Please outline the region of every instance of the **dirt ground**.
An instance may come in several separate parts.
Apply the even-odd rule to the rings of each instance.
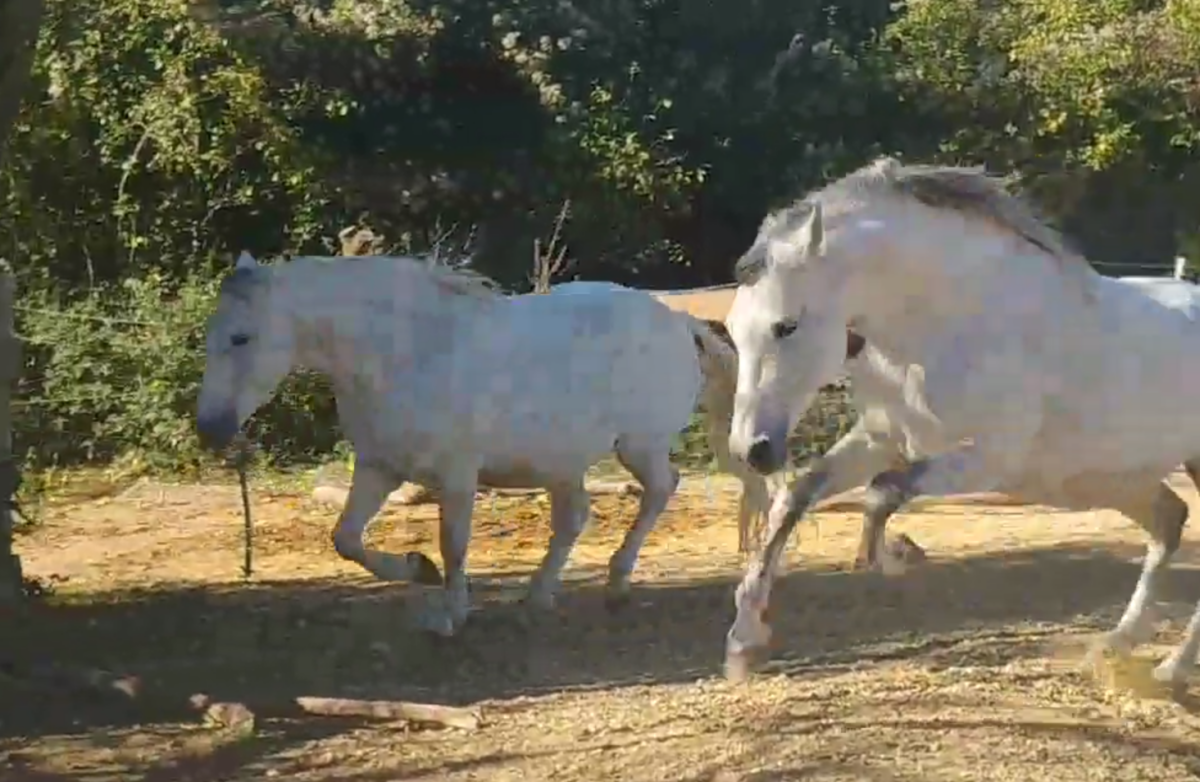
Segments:
[[[138,675],[142,694],[130,704],[24,688],[18,679],[0,680],[0,780],[40,782],[263,780],[277,777],[304,782],[462,781],[676,782],[1039,780],[1193,780],[1200,776],[1200,715],[1190,693],[1171,698],[1147,685],[1146,670],[1177,640],[1200,588],[1194,527],[1169,582],[1167,613],[1158,639],[1132,664],[1097,680],[1078,666],[1085,643],[1115,621],[1136,579],[1142,537],[1115,513],[1066,514],[1038,508],[942,504],[903,514],[892,525],[924,545],[930,560],[901,577],[848,572],[860,523],[855,512],[824,512],[801,535],[773,597],[774,657],[750,683],[734,687],[721,678],[723,643],[741,564],[736,553],[735,495],[726,485],[690,479],[641,553],[635,603],[618,613],[605,610],[601,587],[605,563],[635,511],[636,498],[607,495],[595,500],[592,526],[576,549],[558,612],[528,622],[515,602],[546,546],[548,506],[536,498],[484,499],[478,507],[470,562],[476,611],[459,638],[440,641],[405,629],[406,600],[417,599],[405,585],[379,584],[335,556],[328,538],[334,513],[297,493],[256,491],[255,575],[242,582],[240,505],[235,487],[139,485],[116,497],[49,508],[39,531],[18,541],[29,575],[55,579],[56,595],[26,615],[1,617],[0,651],[9,664],[90,666]],[[193,692],[256,704],[306,694],[480,705],[486,722],[474,732],[353,719],[261,715],[252,733],[207,727],[184,703]],[[394,551],[420,549],[438,561],[433,507],[389,509],[372,530],[372,544]]]

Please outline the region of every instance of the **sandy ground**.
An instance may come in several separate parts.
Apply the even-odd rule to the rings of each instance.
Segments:
[[[616,614],[605,610],[600,586],[606,561],[633,515],[637,499],[610,495],[596,499],[592,526],[576,549],[558,612],[528,621],[515,601],[545,548],[548,506],[537,498],[484,499],[479,505],[471,556],[476,612],[459,638],[441,641],[407,631],[405,602],[419,598],[403,585],[376,583],[334,555],[329,539],[333,513],[298,494],[255,492],[255,577],[242,583],[240,506],[234,487],[140,485],[116,497],[49,508],[41,529],[19,542],[29,574],[55,580],[58,596],[24,616],[2,617],[0,644],[8,660],[94,666],[137,674],[151,698],[120,706],[0,685],[0,781],[287,780],[307,782],[463,781],[666,782],[1038,780],[1193,780],[1200,776],[1200,716],[1190,694],[1170,698],[1146,684],[1146,669],[1178,639],[1190,600],[1200,596],[1194,528],[1171,579],[1162,632],[1137,660],[1098,679],[1079,670],[1083,645],[1118,616],[1136,578],[1142,540],[1118,515],[992,505],[933,505],[899,516],[893,526],[926,547],[929,562],[899,578],[848,572],[860,526],[857,513],[824,511],[800,536],[789,573],[773,595],[774,658],[748,685],[732,686],[721,679],[724,634],[731,618],[733,585],[739,574],[733,494],[726,486],[693,478],[677,496],[641,555],[635,603]],[[252,736],[215,730],[178,706],[194,691],[236,701],[311,694],[481,705],[487,722],[475,732],[343,719],[260,719]],[[390,508],[372,530],[371,543],[394,552],[417,548],[438,559],[433,507]]]

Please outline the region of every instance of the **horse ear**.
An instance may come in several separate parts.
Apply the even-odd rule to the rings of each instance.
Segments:
[[[243,250],[236,260],[235,267],[236,270],[253,269],[257,267],[257,262],[251,254],[247,251]]]
[[[771,259],[786,266],[803,262],[806,258],[819,256],[824,248],[823,212],[820,202],[809,202],[805,204],[807,211],[802,218],[797,215],[787,228],[787,235],[774,241],[779,249],[770,254]]]
[[[821,204],[818,200],[813,205],[805,227],[807,236],[805,249],[807,254],[811,256],[817,256],[822,252],[824,244],[823,215]]]

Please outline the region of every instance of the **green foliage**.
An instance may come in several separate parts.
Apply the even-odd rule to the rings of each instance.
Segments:
[[[912,0],[884,36],[892,50],[895,81],[906,101],[919,107],[944,159],[989,163],[999,171],[1016,171],[1056,218],[1076,235],[1091,258],[1105,262],[1116,273],[1144,273],[1137,265],[1157,261],[1168,265],[1177,237],[1196,233],[1200,194],[1195,185],[1200,159],[1196,153],[1200,122],[1196,75],[1200,70],[1200,50],[1197,5],[1191,0],[1147,3],[1140,0],[1005,0],[985,4],[969,0]]]
[[[57,303],[45,295],[27,297],[19,313],[18,326],[26,342],[26,365],[15,415],[16,453],[25,453],[30,466],[68,464],[126,456],[153,470],[188,470],[200,467],[205,460],[198,446],[193,423],[204,360],[203,327],[216,295],[214,282],[191,278],[176,286],[168,285],[160,274],[102,289],[69,304]],[[300,374],[286,382],[275,400],[256,416],[254,436],[276,463],[313,456],[332,448],[337,436],[329,387],[311,375]]]
[[[973,147],[985,139],[1000,143],[1015,163],[1022,157],[1047,151],[1065,163],[1097,170],[1111,167],[1127,158],[1174,154],[1175,150],[1192,150],[1198,138],[1194,76],[1200,66],[1196,4],[1188,1],[1149,4],[1135,0],[1013,0],[985,5],[969,0],[925,0],[908,4],[908,13],[888,30],[889,39],[901,48],[900,80],[925,88],[929,97],[955,99],[956,111],[993,117],[1008,112],[1010,121],[1001,125],[994,121],[961,128],[953,142],[956,147]]]
[[[308,152],[297,141],[289,120],[299,89],[271,91],[260,73],[212,27],[192,15],[190,3],[179,0],[124,0],[120,2],[49,0],[34,69],[34,86],[10,139],[4,175],[1,252],[12,259],[25,287],[77,288],[156,268],[177,277],[200,271],[217,256],[237,249],[236,239],[260,249],[310,244],[320,232],[314,218],[327,204]]]
[[[848,385],[839,383],[823,389],[814,404],[798,423],[789,440],[789,450],[795,464],[823,453],[852,427],[856,418],[856,412],[852,407]],[[672,450],[673,461],[694,469],[715,469],[715,460],[707,441],[707,432],[702,414],[696,413],[692,418],[687,429],[679,436]]]

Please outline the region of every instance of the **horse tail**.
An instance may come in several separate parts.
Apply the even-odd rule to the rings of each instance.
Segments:
[[[729,434],[732,421],[737,381],[737,354],[722,323],[687,315],[704,379],[700,400],[704,411],[709,444],[716,460],[719,471],[731,474],[739,479],[743,488],[738,510],[738,549],[740,553],[748,553],[754,550],[760,542],[771,498],[766,478],[755,471],[742,461],[733,457],[729,447]]]

